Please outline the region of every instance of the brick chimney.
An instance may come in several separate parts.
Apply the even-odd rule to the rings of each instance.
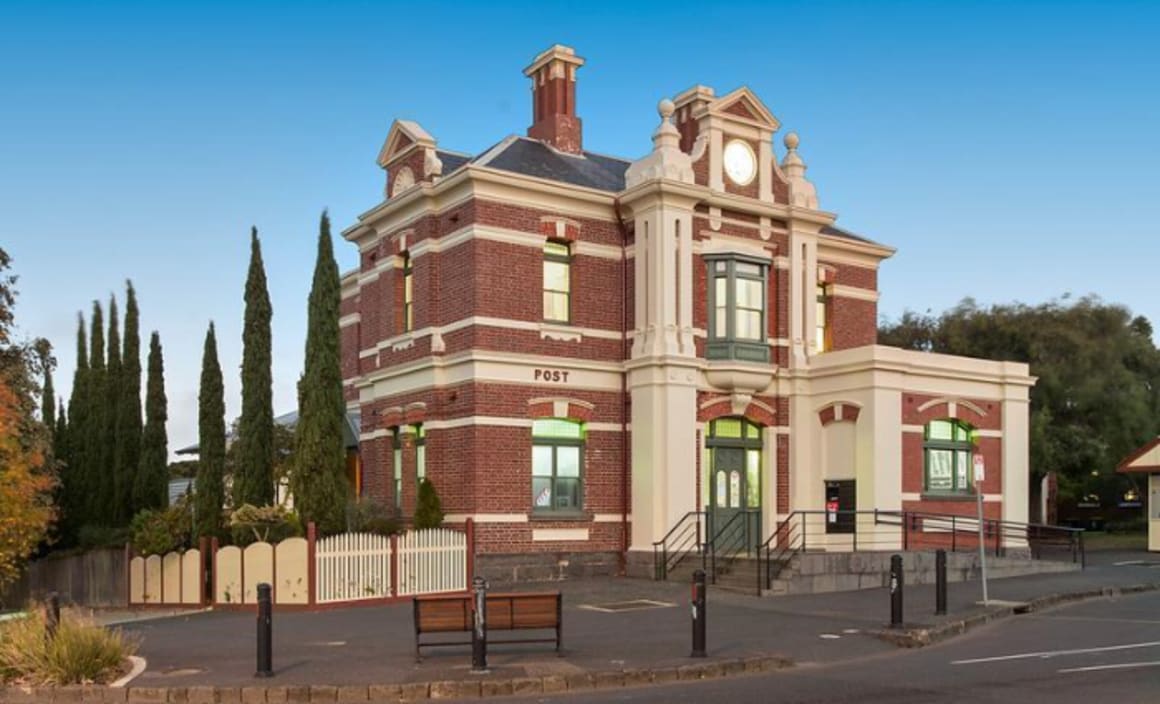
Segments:
[[[533,80],[533,123],[527,133],[530,138],[540,140],[562,151],[577,154],[582,152],[582,137],[581,120],[577,117],[575,108],[576,70],[585,63],[570,47],[556,45],[536,56],[531,65],[524,70],[524,74]]]

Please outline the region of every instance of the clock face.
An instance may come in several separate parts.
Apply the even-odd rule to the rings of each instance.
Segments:
[[[752,148],[745,142],[738,140],[732,140],[725,146],[723,155],[724,167],[725,172],[732,181],[738,185],[748,185],[756,175],[756,159]]]

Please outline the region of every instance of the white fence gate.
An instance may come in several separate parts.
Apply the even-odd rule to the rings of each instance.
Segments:
[[[391,596],[391,542],[388,537],[365,533],[343,533],[318,540],[316,544],[316,603],[371,599]]]
[[[467,555],[467,535],[463,532],[442,528],[406,532],[398,537],[398,596],[440,592],[463,591],[468,590]]]

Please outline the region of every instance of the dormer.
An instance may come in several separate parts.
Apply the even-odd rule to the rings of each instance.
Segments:
[[[787,202],[786,180],[780,171],[773,155],[772,138],[781,124],[759,98],[747,87],[742,87],[718,98],[712,88],[695,86],[676,97],[676,125],[681,135],[681,147],[692,156],[698,184],[708,186],[714,190],[770,202]]]
[[[417,123],[409,120],[394,120],[376,163],[388,173],[384,195],[385,199],[395,197],[417,183],[432,182],[442,175],[443,163],[438,155],[435,139]]]

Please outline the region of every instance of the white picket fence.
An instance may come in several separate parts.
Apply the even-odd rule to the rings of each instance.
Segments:
[[[392,540],[386,537],[362,533],[349,533],[332,536],[316,541],[316,603],[329,603],[428,593],[463,591],[467,589],[467,536],[464,532],[439,528],[407,532],[395,538],[396,555],[392,555]],[[397,593],[392,594],[392,563],[397,565]]]
[[[467,562],[467,537],[465,533],[443,528],[436,528],[408,532],[398,537],[398,596],[455,591],[465,591],[468,587]]]
[[[391,540],[385,536],[363,533],[343,533],[318,540],[316,544],[316,603],[322,603],[380,598],[390,596],[391,582]]]

